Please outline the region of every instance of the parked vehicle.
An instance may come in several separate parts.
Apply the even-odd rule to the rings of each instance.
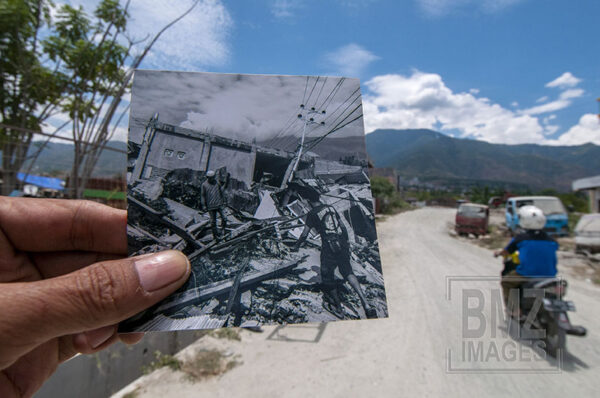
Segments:
[[[523,206],[528,205],[536,206],[542,210],[547,220],[544,229],[549,235],[560,236],[567,236],[569,232],[567,211],[559,198],[550,196],[523,196],[521,197],[512,197],[507,200],[505,214],[506,224],[512,234],[516,234],[521,229],[519,222],[518,209]]]
[[[488,206],[492,208],[497,208],[501,206],[504,202],[501,197],[497,196],[492,196],[488,201]]]
[[[483,235],[487,233],[489,218],[489,209],[487,206],[473,203],[463,203],[458,207],[455,219],[455,229],[458,234],[461,235],[472,233],[476,236]]]
[[[600,213],[594,213],[592,214],[586,214],[581,217],[574,230],[575,234],[575,243],[576,245],[575,252],[584,252],[595,253],[600,252]]]
[[[573,301],[563,300],[568,285],[566,280],[559,278],[532,278],[519,287],[519,306],[521,314],[518,321],[525,331],[540,331],[539,336],[544,343],[546,352],[554,357],[566,351],[566,335],[571,335],[582,337],[588,333],[584,326],[574,326],[570,322],[567,312],[576,310]],[[505,261],[510,260],[509,256]]]

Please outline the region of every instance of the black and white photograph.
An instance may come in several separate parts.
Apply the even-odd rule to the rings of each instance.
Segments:
[[[288,324],[388,317],[388,312],[375,224],[374,204],[367,172],[369,161],[366,153],[359,79],[345,77],[250,75],[137,70],[133,81],[128,146],[127,192],[128,212],[128,246],[130,256],[170,249],[181,250],[191,262],[192,273],[186,284],[173,294],[153,307],[121,323],[122,332],[240,327],[257,328],[264,324]]]

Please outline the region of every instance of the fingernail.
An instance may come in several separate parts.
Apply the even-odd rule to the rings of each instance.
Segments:
[[[104,343],[111,338],[115,331],[115,326],[110,326],[104,327],[83,333],[87,341],[88,345],[95,349]]]
[[[153,292],[179,280],[185,275],[189,267],[189,263],[187,257],[180,252],[174,250],[170,250],[150,255],[143,256],[134,260],[135,267],[139,277],[142,288],[148,292]]]

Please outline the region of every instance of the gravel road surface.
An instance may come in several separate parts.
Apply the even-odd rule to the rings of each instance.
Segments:
[[[491,251],[449,236],[447,226],[454,216],[453,209],[425,208],[390,217],[377,224],[390,314],[390,319],[336,322],[330,324],[265,327],[262,335],[241,330],[242,342],[206,336],[179,354],[179,358],[189,357],[196,350],[214,348],[222,351],[228,357],[237,359],[241,364],[222,375],[193,383],[187,380],[182,373],[163,368],[139,379],[114,396],[121,397],[135,389],[137,397],[348,397],[384,397],[417,396],[424,397],[505,396],[586,397],[597,396],[600,387],[600,288],[584,280],[571,280],[566,298],[575,301],[577,312],[570,314],[572,322],[588,327],[588,337],[567,337],[568,351],[561,362],[547,356],[531,340],[515,339],[518,328],[510,327],[492,312],[493,296],[498,290],[497,277],[501,267],[500,261],[493,258]],[[464,317],[464,292],[483,297],[485,301],[467,301],[467,306],[474,309],[480,303],[485,319],[482,325],[476,316]],[[465,328],[476,331],[482,326],[482,336],[465,337]],[[567,275],[569,271],[561,267],[560,272]]]

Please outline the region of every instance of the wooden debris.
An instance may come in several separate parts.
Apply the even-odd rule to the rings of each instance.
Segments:
[[[212,298],[229,294],[234,286],[235,278],[188,290],[170,297],[168,302],[161,305],[155,312],[161,313],[168,310],[171,311],[177,308],[182,308],[191,304],[203,302]],[[265,280],[276,278],[290,271],[309,256],[305,255],[295,260],[290,262],[280,264],[270,269],[244,275],[239,282],[239,290],[241,291],[251,287]]]

